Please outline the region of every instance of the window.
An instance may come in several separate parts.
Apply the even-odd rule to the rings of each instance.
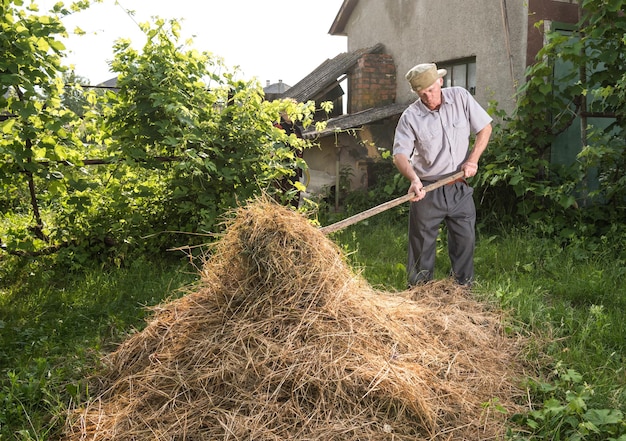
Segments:
[[[458,86],[468,89],[473,96],[476,92],[476,61],[475,57],[469,58],[449,62],[437,63],[438,68],[442,68],[447,70],[447,74],[444,78],[444,87]]]

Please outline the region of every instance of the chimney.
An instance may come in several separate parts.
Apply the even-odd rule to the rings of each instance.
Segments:
[[[371,108],[382,106],[394,103],[396,98],[396,68],[392,57],[388,54],[375,53],[373,54],[365,54],[359,59],[349,76],[349,101],[347,111],[349,113],[354,113]]]

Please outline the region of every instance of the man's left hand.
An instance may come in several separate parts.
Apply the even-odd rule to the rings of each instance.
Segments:
[[[473,162],[468,161],[463,164],[461,168],[464,172],[465,174],[465,178],[467,178],[475,176],[477,172],[478,168],[478,164]]]

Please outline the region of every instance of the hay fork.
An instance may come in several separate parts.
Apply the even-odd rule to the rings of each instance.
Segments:
[[[351,225],[380,213],[410,200],[415,197],[415,193],[410,193],[379,205],[357,214],[335,223],[321,228],[320,229],[321,233],[328,234],[337,231]],[[447,184],[451,183],[459,179],[464,177],[464,171],[460,171],[454,174],[435,182],[424,187],[425,192],[428,192]]]

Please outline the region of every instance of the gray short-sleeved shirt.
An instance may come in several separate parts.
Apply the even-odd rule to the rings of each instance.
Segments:
[[[431,112],[419,99],[410,105],[402,114],[396,128],[393,149],[393,154],[403,154],[409,158],[417,175],[423,180],[434,181],[459,170],[469,153],[469,141],[470,133],[477,133],[493,121],[492,119],[467,90],[460,87],[442,88],[442,103],[439,109]]]

